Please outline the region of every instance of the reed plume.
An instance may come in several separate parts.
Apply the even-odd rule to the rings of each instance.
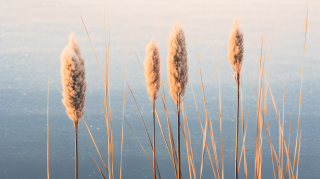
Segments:
[[[156,174],[155,163],[156,159],[155,140],[155,101],[158,97],[157,94],[160,88],[160,76],[161,78],[160,72],[161,68],[160,53],[158,45],[154,42],[154,38],[153,37],[148,45],[147,44],[146,51],[146,55],[144,63],[145,71],[146,84],[148,93],[152,102],[153,108],[152,115],[153,113],[153,165],[154,179],[156,179]]]
[[[234,22],[233,27],[230,33],[229,40],[228,51],[228,55],[229,61],[231,65],[234,72],[235,72],[234,78],[237,82],[237,74],[240,74],[243,60],[244,45],[243,42],[243,33],[240,31],[239,26],[239,22],[237,17]]]
[[[77,136],[78,124],[79,120],[83,117],[84,113],[85,102],[87,85],[86,82],[85,61],[81,54],[80,47],[75,38],[75,37],[72,31],[69,37],[69,45],[66,46],[62,52],[60,57],[61,61],[61,71],[63,91],[62,93],[63,97],[62,102],[66,107],[66,111],[70,119],[73,121],[75,129],[75,178],[78,179],[78,165],[77,142]]]
[[[228,57],[233,70],[235,72],[234,76],[233,76],[237,84],[237,114],[236,135],[236,139],[235,160],[235,178],[238,179],[238,164],[237,166],[238,160],[238,138],[239,118],[239,87],[240,81],[241,69],[243,61],[243,54],[244,50],[243,39],[243,35],[239,28],[239,23],[238,18],[236,18],[233,25],[231,32],[230,31],[228,50]]]
[[[158,96],[157,94],[160,88],[160,79],[161,75],[160,74],[161,66],[160,55],[160,51],[158,45],[155,43],[153,37],[150,42],[146,47],[146,55],[144,63],[145,71],[145,75],[146,81],[147,91],[150,97],[151,102],[152,101],[156,100]]]
[[[177,155],[178,165],[178,179],[180,179],[181,175],[180,142],[180,104],[183,100],[186,92],[186,88],[188,81],[188,68],[187,55],[185,35],[181,27],[180,23],[176,22],[171,31],[168,41],[168,49],[167,66],[170,89],[169,91],[171,96],[177,105],[177,149],[178,157]]]

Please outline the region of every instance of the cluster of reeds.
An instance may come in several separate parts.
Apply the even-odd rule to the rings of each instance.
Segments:
[[[154,179],[161,179],[160,171],[156,159],[155,122],[156,117],[167,149],[174,167],[175,175],[177,179],[182,179],[180,148],[180,131],[182,131],[182,136],[185,141],[188,161],[190,179],[196,179],[197,177],[194,154],[185,106],[183,102],[188,81],[188,65],[186,45],[186,39],[180,23],[175,23],[169,36],[168,43],[167,70],[167,79],[162,77],[161,67],[160,52],[159,46],[152,38],[149,44],[145,47],[146,51],[144,66],[144,70],[136,53],[136,56],[146,81],[146,85],[148,94],[152,103],[153,135],[153,142],[151,142],[147,129],[132,90],[125,79],[125,83],[123,113],[120,170],[120,179],[122,176],[122,155],[124,131],[124,120],[126,122],[135,136],[145,154],[154,173]],[[259,81],[258,96],[255,96],[257,107],[257,116],[256,139],[254,171],[254,178],[261,179],[262,167],[262,143],[263,129],[266,133],[270,144],[271,157],[273,166],[274,178],[284,179],[287,178],[291,179],[298,178],[298,172],[300,156],[301,133],[299,130],[299,124],[301,103],[301,90],[300,93],[299,115],[294,158],[292,163],[289,155],[290,149],[291,121],[290,126],[289,138],[286,142],[284,135],[284,114],[285,92],[283,99],[283,114],[282,119],[279,111],[276,105],[269,82],[270,59],[268,70],[265,64],[266,60],[266,45],[263,51],[263,37],[262,42],[260,58],[257,58],[259,65]],[[86,87],[85,68],[85,62],[81,54],[80,48],[74,37],[73,33],[71,33],[68,46],[66,46],[61,55],[61,72],[63,88],[62,94],[63,98],[62,102],[66,106],[67,114],[74,123],[75,131],[75,177],[78,178],[77,131],[79,121],[82,117],[94,144],[108,174],[108,179],[114,179],[114,174],[113,131],[110,99],[109,76],[109,61],[110,33],[109,34],[109,42],[107,45],[107,32],[105,26],[106,71],[106,75],[104,76],[85,24],[83,23],[95,54],[98,63],[105,89],[105,98],[104,102],[107,131],[108,145],[108,167],[105,163],[87,124],[83,117],[84,113]],[[248,179],[246,151],[245,145],[248,120],[245,125],[243,113],[242,84],[242,65],[244,58],[244,40],[243,33],[240,31],[238,18],[234,22],[229,38],[228,58],[234,72],[234,76],[237,86],[237,108],[236,129],[235,158],[235,179],[237,179],[239,174],[242,157],[243,159],[244,177]],[[220,119],[221,155],[222,164],[219,167],[217,148],[213,133],[213,128],[211,120],[208,115],[202,78],[200,59],[197,44],[197,49],[203,99],[206,118],[203,126],[201,120],[191,82],[190,85],[199,119],[201,129],[203,134],[202,157],[200,169],[200,174],[198,178],[202,179],[203,165],[205,150],[207,152],[215,178],[224,179],[223,135],[222,130],[221,101],[219,59],[218,54],[218,60],[219,97]],[[149,158],[139,140],[135,134],[124,114],[125,110],[125,96],[127,86],[135,103],[148,138],[153,155],[153,163],[151,164]],[[279,127],[279,151],[277,153],[272,142],[269,123],[267,105],[267,96],[268,90],[271,96],[277,116]],[[163,80],[168,85],[171,100],[177,116],[177,136],[175,145],[172,129],[169,118]],[[159,92],[165,112],[169,137],[169,143],[166,138],[155,104]],[[241,146],[238,141],[239,135],[239,124],[240,102],[241,104],[242,131],[242,146],[239,158],[238,146]],[[97,166],[102,177],[105,179],[104,173],[93,158],[92,158]],[[49,125],[48,127],[48,148],[49,146]],[[48,179],[49,177],[49,159],[48,161]],[[212,150],[208,149],[211,141]],[[210,140],[206,141],[208,133]],[[180,113],[182,113],[182,124],[180,120],[181,117]],[[284,163],[284,157],[288,160]],[[302,91],[302,79],[301,80],[301,89]],[[303,78],[303,66],[302,68],[302,76]],[[285,167],[282,166],[286,163]]]

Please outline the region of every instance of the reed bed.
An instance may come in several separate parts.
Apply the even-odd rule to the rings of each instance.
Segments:
[[[109,33],[109,39],[107,43],[107,30],[104,22],[105,35],[106,65],[106,71],[104,75],[84,21],[81,16],[81,18],[94,52],[102,78],[105,89],[104,106],[107,130],[108,159],[107,164],[103,158],[84,117],[83,119],[86,87],[84,59],[81,54],[80,48],[72,32],[69,41],[69,45],[65,47],[61,55],[62,68],[61,69],[63,88],[62,92],[58,89],[64,98],[63,102],[66,107],[68,116],[72,119],[75,129],[75,176],[78,177],[77,146],[77,132],[79,121],[82,118],[105,169],[99,167],[98,163],[92,158],[100,173],[102,178],[115,179],[115,168],[121,172],[118,178],[122,179],[122,156],[124,144],[125,123],[127,124],[137,140],[147,159],[153,172],[154,179],[161,179],[160,170],[156,159],[155,126],[156,117],[174,170],[175,178],[182,179],[180,148],[180,129],[186,146],[186,155],[189,179],[208,178],[203,176],[204,160],[207,154],[210,161],[214,179],[221,179],[225,178],[223,137],[222,126],[222,111],[220,82],[219,53],[217,52],[219,91],[219,122],[221,146],[221,155],[217,152],[218,148],[215,139],[212,121],[208,114],[202,76],[199,48],[196,40],[197,51],[202,95],[206,119],[203,124],[191,82],[189,82],[202,133],[201,162],[199,166],[196,165],[195,156],[188,120],[187,112],[183,100],[186,93],[186,87],[189,80],[188,71],[188,64],[185,35],[180,23],[175,23],[169,36],[168,43],[167,70],[167,79],[162,74],[159,48],[152,38],[149,44],[145,47],[146,55],[143,69],[136,51],[132,47],[146,82],[147,92],[152,103],[153,129],[153,142],[151,142],[150,136],[134,94],[134,89],[130,88],[126,73],[122,116],[120,168],[114,166],[113,122],[111,111],[109,76],[109,65],[110,29]],[[270,53],[269,66],[266,59],[268,45],[264,43],[262,36],[260,54],[257,58],[259,65],[259,86],[255,90],[251,81],[257,108],[255,139],[254,172],[254,179],[262,179],[262,165],[263,161],[262,154],[263,134],[267,134],[270,146],[273,173],[274,179],[297,179],[300,159],[301,133],[299,126],[301,103],[303,72],[302,68],[297,135],[295,141],[294,156],[290,158],[291,130],[291,117],[288,141],[285,137],[284,109],[285,103],[285,86],[283,98],[283,110],[277,107],[269,82],[270,65],[272,50],[272,43],[270,47]],[[238,179],[243,160],[244,179],[249,177],[246,147],[246,139],[248,126],[249,110],[246,122],[243,111],[242,80],[243,48],[243,35],[239,28],[239,20],[235,19],[229,38],[228,58],[234,72],[234,76],[237,86],[237,110],[236,127],[235,166],[234,176]],[[151,162],[147,152],[125,116],[125,104],[127,87],[133,99],[140,117],[153,154],[153,164]],[[271,136],[267,104],[269,92],[278,122],[279,139],[278,147],[273,142]],[[165,87],[165,83],[169,91],[169,97],[172,102],[172,106],[177,116],[177,138],[175,141],[170,121],[168,109],[171,108],[167,103]],[[162,125],[155,103],[158,96],[160,96],[166,119],[167,126]],[[47,178],[49,178],[49,114],[47,120],[48,125],[47,148]],[[241,111],[242,144],[239,144],[239,121]],[[304,63],[308,15],[308,7],[307,10],[303,62]],[[49,81],[48,83],[48,109],[49,113]],[[129,43],[127,65],[131,47]],[[168,133],[166,137],[164,127],[166,127]],[[144,43],[141,32],[140,33],[143,45]]]

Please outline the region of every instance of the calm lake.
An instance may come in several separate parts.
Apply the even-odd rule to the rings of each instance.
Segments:
[[[105,161],[108,157],[107,130],[104,109],[104,86],[96,57],[81,18],[82,17],[89,34],[103,72],[105,74],[106,58],[104,21],[107,29],[107,42],[110,34],[110,89],[114,136],[114,150],[115,178],[119,178],[121,139],[126,68],[128,58],[127,81],[137,102],[150,136],[152,135],[152,104],[147,93],[144,77],[137,59],[143,62],[145,55],[145,46],[153,36],[160,46],[163,74],[166,79],[167,40],[174,22],[179,21],[186,34],[189,68],[189,82],[184,102],[192,141],[197,177],[200,177],[203,137],[190,84],[191,81],[203,126],[206,118],[203,100],[197,50],[198,45],[208,116],[212,121],[213,133],[217,147],[217,155],[221,173],[221,148],[220,127],[218,59],[220,63],[221,95],[225,178],[234,178],[234,159],[237,97],[236,92],[237,88],[233,76],[233,72],[227,57],[228,38],[234,19],[238,16],[241,30],[244,34],[245,51],[242,73],[243,77],[243,118],[248,120],[246,147],[249,179],[254,177],[257,113],[256,96],[259,88],[259,61],[262,43],[266,61],[264,66],[270,69],[269,82],[275,102],[285,125],[284,129],[286,141],[288,144],[291,118],[291,129],[290,158],[293,160],[299,113],[300,91],[308,1],[294,0],[241,0],[211,1],[179,0],[139,0],[135,1],[123,0],[116,1],[52,0],[0,0],[0,179],[44,179],[47,174],[47,100],[49,69],[52,61],[51,70],[49,109],[50,145],[50,178],[74,178],[74,128],[61,101],[62,97],[58,89],[62,90],[60,71],[60,55],[63,49],[68,43],[69,34],[73,30],[86,61],[87,89],[85,113],[84,117]],[[318,52],[320,44],[320,0],[310,0],[302,90],[300,123],[301,139],[299,178],[304,179],[320,178],[320,84],[319,79],[320,64]],[[148,160],[131,130],[125,121],[124,128],[122,178],[153,178],[153,172]],[[79,124],[78,136],[79,178],[102,178],[91,156],[95,159],[106,176],[106,171],[82,119]],[[152,152],[137,108],[129,90],[127,88],[124,114],[152,163]],[[158,123],[156,124],[157,157],[161,178],[175,178],[174,168]],[[279,125],[269,91],[267,98],[268,116],[274,150],[279,151]],[[274,178],[268,135],[263,131],[263,153],[262,178]],[[173,130],[174,139],[176,139],[176,115],[169,96],[167,84],[163,82],[168,108],[168,114]],[[166,140],[169,141],[167,119],[160,96],[156,104]],[[181,138],[182,173],[184,178],[189,178],[189,170],[185,140]],[[214,178],[207,151],[204,156],[203,178]],[[239,178],[244,178],[242,158]],[[211,141],[207,133],[208,145],[213,156]],[[283,108],[284,89],[285,91],[285,103]]]

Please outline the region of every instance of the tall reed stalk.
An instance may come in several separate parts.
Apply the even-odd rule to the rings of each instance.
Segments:
[[[83,117],[84,113],[85,102],[87,85],[86,82],[85,61],[81,54],[80,47],[76,41],[74,34],[71,32],[69,39],[69,45],[65,47],[60,56],[61,62],[61,71],[63,91],[62,93],[63,97],[62,103],[66,106],[66,111],[69,117],[73,121],[75,129],[75,178],[78,179],[78,149],[77,138],[78,124],[79,120]]]
[[[47,179],[51,178],[50,177],[49,172],[49,97],[50,81],[50,75],[52,60],[50,62],[49,76],[48,79],[48,86],[47,101]]]
[[[144,64],[145,70],[145,74],[147,90],[149,97],[150,95],[150,100],[152,101],[153,111],[152,109],[153,121],[153,165],[154,179],[156,179],[156,155],[155,134],[155,100],[156,100],[158,96],[157,94],[160,88],[160,81],[161,73],[160,75],[161,66],[160,57],[160,53],[158,45],[154,42],[154,38],[153,37],[148,45],[147,44],[146,51],[146,55]]]
[[[188,66],[187,57],[186,42],[184,32],[181,28],[181,24],[176,22],[171,31],[168,41],[168,49],[167,66],[170,89],[169,91],[172,98],[176,102],[177,108],[177,149],[178,177],[176,178],[181,179],[181,169],[180,146],[180,104],[183,100],[186,92],[186,88],[188,81]]]
[[[229,38],[228,55],[229,60],[231,64],[233,71],[235,72],[234,77],[235,80],[237,85],[237,112],[236,133],[236,137],[235,158],[235,179],[238,179],[238,138],[239,118],[239,90],[241,70],[243,59],[243,53],[244,49],[243,42],[243,35],[241,31],[239,29],[239,24],[238,19],[235,19]]]

